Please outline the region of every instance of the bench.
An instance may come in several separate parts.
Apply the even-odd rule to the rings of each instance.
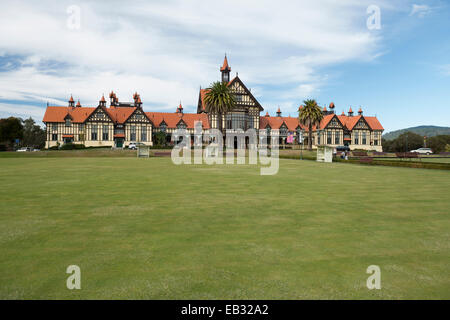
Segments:
[[[362,163],[370,163],[374,160],[373,159],[372,157],[363,157],[359,159],[359,162]]]
[[[352,151],[352,155],[355,157],[367,157],[368,155],[366,151]]]
[[[407,158],[411,160],[413,158],[415,158],[421,160],[418,153],[412,152],[396,152],[396,157],[400,158],[401,159],[405,159]]]
[[[156,157],[164,157],[171,156],[171,152],[155,152],[154,155]]]

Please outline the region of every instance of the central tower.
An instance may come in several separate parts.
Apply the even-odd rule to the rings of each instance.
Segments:
[[[231,68],[229,67],[226,55],[225,53],[224,61],[222,66],[220,69],[222,76],[222,83],[228,83],[230,80],[230,74]]]

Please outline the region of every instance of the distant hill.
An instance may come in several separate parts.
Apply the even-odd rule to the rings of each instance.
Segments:
[[[392,140],[396,138],[401,134],[407,131],[409,131],[420,135],[429,137],[439,135],[450,135],[450,127],[428,126],[416,126],[418,127],[413,127],[389,132],[383,135],[383,138],[387,140]]]

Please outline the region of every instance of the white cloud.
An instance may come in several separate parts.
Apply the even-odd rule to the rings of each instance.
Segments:
[[[303,98],[316,92],[327,80],[319,74],[322,67],[355,60],[373,60],[380,52],[380,33],[373,33],[365,28],[366,8],[372,1],[280,1],[184,1],[177,0],[127,3],[119,1],[97,3],[78,1],[81,11],[80,30],[67,29],[67,7],[74,3],[70,1],[51,2],[46,0],[38,2],[5,0],[0,5],[0,54],[18,59],[18,68],[11,69],[11,62],[5,62],[4,71],[0,73],[0,99],[65,103],[71,93],[85,105],[96,104],[102,93],[108,94],[110,90],[117,91],[120,100],[129,101],[134,90],[140,93],[146,110],[173,110],[181,99],[187,111],[195,111],[199,85],[206,86],[219,78],[218,68],[223,58],[223,53],[227,52],[233,72],[238,71],[244,82],[255,89],[264,107],[282,104],[297,105]]]
[[[412,7],[410,14],[410,16],[416,15],[420,18],[422,18],[427,15],[431,13],[431,8],[427,5],[423,5],[413,4]]]

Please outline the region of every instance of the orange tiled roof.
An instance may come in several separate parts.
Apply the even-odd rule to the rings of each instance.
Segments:
[[[266,115],[265,117],[260,117],[260,129],[265,129],[268,125],[272,129],[280,129],[283,124],[284,123],[288,129],[288,130],[292,131],[296,130],[298,126],[304,128],[304,126],[300,124],[298,118],[292,117],[271,117]]]
[[[384,130],[384,129],[379,121],[376,117],[372,117],[364,116],[364,118],[368,124],[371,128],[373,130]]]
[[[210,127],[208,117],[207,115],[203,113],[199,114],[195,113],[174,113],[152,112],[146,112],[146,114],[156,127],[159,127],[162,122],[166,122],[167,128],[176,128],[178,124],[181,120],[186,124],[187,128],[193,129],[196,121],[201,121],[204,129],[209,129]]]
[[[67,115],[69,115],[74,123],[81,123],[85,121],[92,113],[96,108],[86,107],[75,107],[52,106],[48,106],[44,115],[43,122],[63,122]]]
[[[102,109],[107,112],[113,121],[113,122],[118,123],[124,123],[131,115],[137,108],[135,107],[116,107],[112,106],[112,107]]]

